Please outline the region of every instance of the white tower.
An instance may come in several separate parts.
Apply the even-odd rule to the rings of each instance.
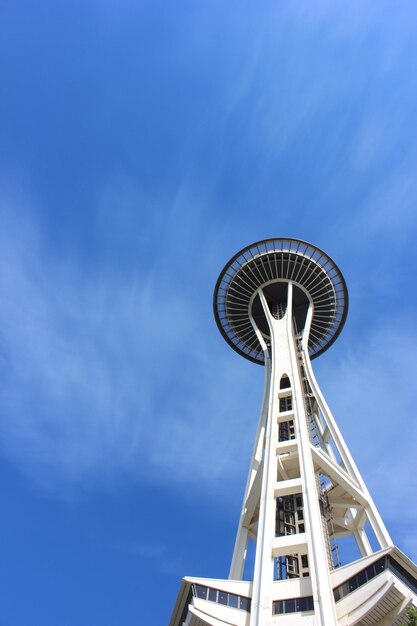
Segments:
[[[318,248],[296,239],[268,239],[249,246],[233,257],[221,272],[214,292],[214,312],[219,329],[228,343],[241,355],[265,367],[265,389],[228,580],[184,577],[169,626],[253,626],[310,624],[315,626],[390,625],[406,624],[406,608],[417,605],[417,568],[393,543],[318,386],[311,365],[311,360],[324,352],[336,339],[346,319],[348,304],[346,284],[340,271],[332,260]],[[353,562],[340,565],[336,540],[349,536],[353,538],[361,556]],[[243,581],[248,545],[252,541],[256,544],[253,580]]]

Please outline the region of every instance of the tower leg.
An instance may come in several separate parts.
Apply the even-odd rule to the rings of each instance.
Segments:
[[[267,418],[269,397],[271,364],[268,356],[265,366],[265,376],[263,400],[252,455],[238,528],[231,565],[229,573],[229,579],[238,580],[243,579],[249,533],[249,526],[251,519],[249,508],[249,504],[261,496],[254,492],[259,490],[260,481],[259,479],[263,471],[263,465],[262,458],[265,441],[265,427]]]

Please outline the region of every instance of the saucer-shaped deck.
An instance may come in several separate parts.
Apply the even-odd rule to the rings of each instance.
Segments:
[[[293,304],[294,322],[297,332],[301,332],[305,321],[309,303],[313,304],[313,314],[308,345],[310,357],[314,358],[323,353],[335,340],[341,331],[346,318],[348,307],[348,296],[346,284],[340,271],[331,258],[318,248],[300,240],[279,238],[260,241],[245,248],[234,256],[223,269],[216,284],[214,295],[214,312],[217,324],[226,341],[239,353],[246,358],[260,364],[264,364],[264,354],[250,320],[250,314],[268,341],[268,328],[262,312],[257,291],[261,287],[269,304],[279,314],[285,308],[288,282],[293,282]]]

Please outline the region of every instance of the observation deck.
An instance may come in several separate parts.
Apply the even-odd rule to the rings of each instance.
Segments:
[[[291,238],[271,238],[254,243],[237,253],[225,266],[221,272],[215,287],[213,305],[216,322],[223,336],[233,349],[246,358],[258,364],[264,365],[264,354],[252,324],[251,317],[268,342],[269,336],[268,326],[257,291],[262,289],[273,314],[280,317],[286,312],[288,283],[293,283],[293,314],[296,331],[302,333],[310,304],[312,307],[312,316],[308,344],[310,358],[317,357],[330,347],[342,330],[348,312],[348,293],[344,278],[334,261],[320,249],[304,241]]]

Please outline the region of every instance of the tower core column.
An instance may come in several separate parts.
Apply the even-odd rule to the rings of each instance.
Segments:
[[[277,303],[272,301],[268,302],[261,288],[257,291],[269,329],[269,342],[264,344],[265,358],[271,360],[271,367],[266,370],[266,387],[269,391],[264,452],[264,464],[262,470],[262,484],[260,497],[250,626],[263,626],[271,623],[271,608],[278,596],[284,580],[277,581],[276,569],[281,567],[285,558],[285,569],[291,564],[298,563],[300,546],[304,545],[311,579],[311,592],[315,609],[315,624],[333,626],[336,622],[330,575],[324,577],[323,573],[328,571],[327,537],[324,536],[314,468],[311,456],[307,417],[304,404],[296,339],[293,321],[293,284],[288,282],[286,301]],[[303,503],[296,513],[304,520],[301,534],[294,518],[292,526],[280,527],[277,512],[280,504],[289,505],[297,493]],[[282,415],[290,411],[294,427],[292,450],[288,451],[288,445],[282,433],[283,427]],[[292,454],[292,469],[285,469],[286,460]],[[280,393],[281,381],[288,381],[289,385]],[[290,518],[291,514],[287,511],[283,514]],[[240,526],[237,541],[241,531]]]

